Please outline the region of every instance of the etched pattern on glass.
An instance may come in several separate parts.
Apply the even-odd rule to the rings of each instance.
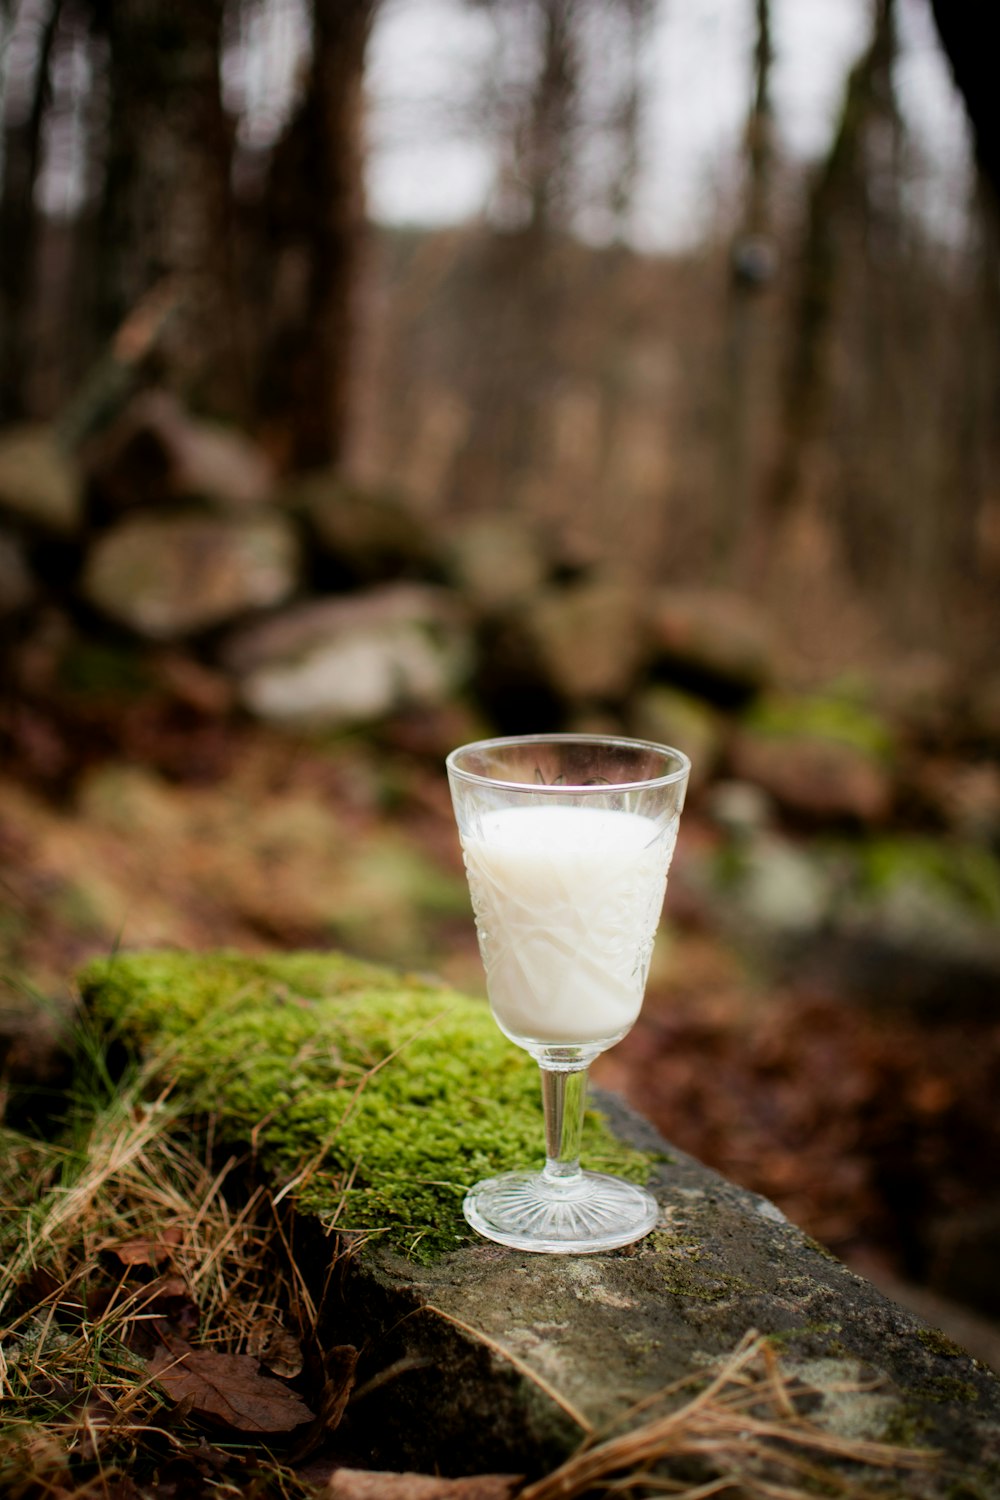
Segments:
[[[509,1036],[552,1044],[570,1044],[620,1037],[633,1025],[641,1006],[677,830],[676,818],[659,829],[651,841],[624,852],[616,846],[583,848],[568,872],[565,858],[535,846],[528,857],[516,861],[497,856],[488,835],[462,840],[481,956],[496,1019]],[[600,814],[617,820],[628,814]]]

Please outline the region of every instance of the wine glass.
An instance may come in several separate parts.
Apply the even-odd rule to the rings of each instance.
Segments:
[[[504,1033],[541,1065],[547,1162],[539,1172],[517,1171],[480,1182],[469,1190],[462,1209],[469,1224],[485,1237],[514,1248],[554,1253],[593,1253],[632,1243],[655,1226],[659,1207],[648,1191],[614,1177],[580,1170],[579,1153],[589,1065],[628,1033],[639,1014],[691,763],[682,752],[653,743],[616,737],[565,734],[521,736],[480,741],[453,750],[446,763],[493,1016]]]

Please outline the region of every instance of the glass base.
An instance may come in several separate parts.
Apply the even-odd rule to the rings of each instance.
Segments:
[[[602,1252],[634,1243],[656,1226],[660,1208],[651,1194],[633,1184],[605,1174],[583,1172],[563,1180],[541,1173],[515,1172],[479,1182],[468,1192],[462,1208],[469,1226],[488,1239],[516,1249],[544,1253],[581,1254]]]

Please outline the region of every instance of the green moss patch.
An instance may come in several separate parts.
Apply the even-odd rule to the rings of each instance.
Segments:
[[[460,1207],[469,1184],[493,1172],[541,1163],[543,1138],[538,1069],[501,1035],[483,1001],[336,954],[251,956],[152,951],[93,962],[79,978],[85,1002],[101,1029],[155,1063],[158,1074],[175,1084],[191,1117],[212,1115],[217,1140],[254,1143],[261,1163],[275,1178],[290,1181],[299,1208],[347,1230],[384,1235],[395,1248],[423,1260],[468,1238]],[[649,1157],[620,1143],[600,1116],[590,1112],[584,1138],[586,1165],[644,1181],[650,1169]]]
[[[779,738],[792,737],[820,738],[846,744],[882,762],[891,760],[893,748],[892,735],[886,723],[876,714],[846,697],[775,695],[761,700],[753,706],[746,718],[747,726],[762,735]]]

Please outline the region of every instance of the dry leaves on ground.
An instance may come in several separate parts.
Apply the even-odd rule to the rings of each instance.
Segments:
[[[225,1354],[193,1349],[185,1341],[165,1335],[165,1342],[149,1362],[149,1371],[175,1404],[190,1400],[193,1413],[241,1432],[285,1433],[315,1418],[315,1414],[295,1392],[274,1377],[260,1372],[257,1359],[249,1355]]]

